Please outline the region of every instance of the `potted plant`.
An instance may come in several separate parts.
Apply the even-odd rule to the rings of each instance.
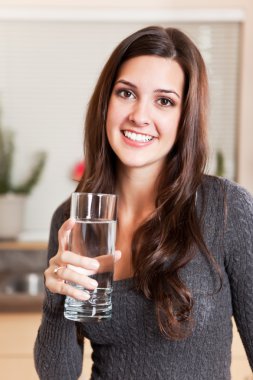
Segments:
[[[222,152],[223,151],[218,150],[216,153],[216,170],[215,174],[218,176],[224,176],[225,173],[225,169],[224,156]]]
[[[0,116],[0,239],[16,239],[21,231],[22,229],[22,222],[24,211],[24,205],[27,197],[39,180],[45,164],[46,156],[45,152],[38,153],[30,174],[23,182],[17,185],[13,185],[11,177],[15,147],[14,146],[14,135],[13,131],[2,128],[1,121],[1,114]]]

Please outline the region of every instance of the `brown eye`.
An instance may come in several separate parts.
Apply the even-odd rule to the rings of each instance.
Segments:
[[[123,96],[128,98],[131,97],[132,93],[129,91],[124,90],[122,94]]]
[[[168,98],[160,98],[159,100],[158,98],[158,102],[161,106],[165,106],[164,107],[173,105],[173,102]]]
[[[131,91],[124,89],[120,89],[116,91],[117,95],[123,98],[130,99],[135,97],[134,95]]]

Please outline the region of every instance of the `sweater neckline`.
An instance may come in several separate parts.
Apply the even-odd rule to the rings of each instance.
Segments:
[[[116,290],[124,289],[128,289],[132,287],[134,283],[134,278],[132,277],[129,278],[121,279],[113,281],[113,289]]]

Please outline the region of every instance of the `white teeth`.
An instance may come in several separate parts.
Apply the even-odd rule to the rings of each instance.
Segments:
[[[124,136],[130,139],[131,140],[141,142],[147,142],[152,140],[154,138],[151,136],[141,134],[137,134],[129,131],[123,131]]]

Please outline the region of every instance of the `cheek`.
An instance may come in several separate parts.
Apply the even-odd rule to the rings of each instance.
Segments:
[[[106,126],[107,134],[109,134],[113,132],[113,131],[117,131],[120,130],[122,124],[126,117],[125,113],[124,115],[124,110],[120,107],[116,106],[115,102],[111,102],[109,105],[107,115]]]
[[[159,133],[164,135],[165,136],[167,135],[168,138],[173,138],[176,136],[179,124],[180,119],[180,115],[176,114],[174,115],[170,115],[170,117],[168,118],[164,118],[164,120],[160,123]]]

